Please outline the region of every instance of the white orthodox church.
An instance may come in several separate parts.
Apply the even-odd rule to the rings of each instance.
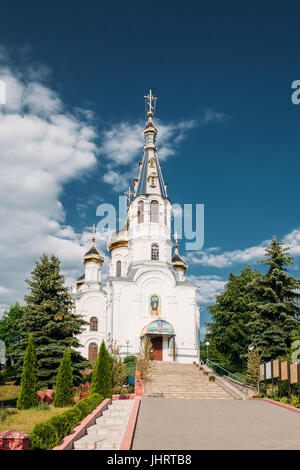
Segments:
[[[91,249],[83,256],[84,272],[72,289],[77,313],[82,315],[89,324],[79,338],[82,345],[81,353],[91,361],[95,361],[100,344],[104,338],[108,347],[113,340],[120,346],[122,355],[136,355],[139,351],[142,343],[148,334],[153,346],[153,359],[186,363],[199,362],[199,310],[196,299],[197,287],[184,279],[187,266],[179,254],[176,235],[174,245],[171,239],[171,204],[163,177],[157,154],[156,143],[157,131],[153,123],[153,97],[150,90],[149,95],[145,97],[149,106],[148,121],[144,130],[144,153],[142,162],[140,162],[138,179],[133,180],[133,199],[129,201],[127,220],[125,226],[113,234],[108,241],[110,256],[109,275],[104,285],[101,279],[101,273],[104,257],[96,247],[94,231]]]

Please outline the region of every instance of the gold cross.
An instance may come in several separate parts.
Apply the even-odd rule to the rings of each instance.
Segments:
[[[177,245],[178,239],[178,235],[176,231],[175,230],[174,237],[176,243]]]
[[[149,107],[149,112],[152,112],[152,109],[155,107],[152,105],[152,101],[156,102],[155,101],[158,99],[152,95],[152,90],[150,90],[149,93],[149,95],[145,95],[144,97],[147,101],[147,103]]]
[[[124,192],[125,196],[126,195],[129,202],[131,201],[131,197],[133,194],[131,191],[130,187],[129,185],[128,191]]]
[[[94,223],[92,227],[89,227],[89,228],[92,232],[92,241],[94,242],[96,238],[95,236],[96,228]]]
[[[96,231],[96,228],[94,223],[92,227],[90,227],[88,228],[92,231],[93,235]]]

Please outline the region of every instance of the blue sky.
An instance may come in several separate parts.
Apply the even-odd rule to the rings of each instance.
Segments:
[[[3,266],[0,282],[1,308],[24,296],[24,280],[42,251],[52,250],[60,256],[68,283],[81,273],[81,256],[89,242],[87,227],[96,221],[95,210],[99,202],[116,202],[118,195],[137,174],[137,163],[142,155],[139,145],[144,116],[144,94],[150,87],[158,98],[156,121],[159,132],[162,169],[172,203],[205,203],[205,244],[201,253],[186,253],[190,268],[189,273],[200,286],[200,299],[203,305],[211,303],[215,293],[221,290],[230,271],[237,272],[246,264],[253,264],[260,257],[266,242],[274,235],[292,247],[296,262],[293,271],[299,276],[300,237],[299,208],[299,141],[300,107],[291,103],[291,83],[300,77],[300,7],[297,1],[227,2],[218,1],[154,2],[150,5],[139,2],[64,1],[24,2],[12,0],[1,7],[0,54],[0,75],[8,80],[7,101],[0,124],[3,158],[0,250]],[[201,323],[208,318],[204,310]],[[105,248],[103,240],[98,245]]]

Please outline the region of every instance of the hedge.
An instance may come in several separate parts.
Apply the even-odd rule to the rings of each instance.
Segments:
[[[30,448],[33,450],[49,450],[58,445],[63,438],[79,424],[82,420],[84,418],[92,412],[104,399],[102,395],[95,393],[81,400],[71,408],[58,415],[52,417],[44,422],[36,424],[32,432],[30,440]]]

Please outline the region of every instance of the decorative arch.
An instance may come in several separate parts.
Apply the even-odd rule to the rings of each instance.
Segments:
[[[152,200],[150,204],[150,222],[155,223],[159,223],[159,205],[158,201],[154,200]]]
[[[98,331],[98,318],[93,316],[93,317],[90,318],[90,331]]]
[[[116,277],[121,277],[122,269],[122,264],[120,260],[119,259],[116,263]]]
[[[139,201],[137,207],[137,213],[138,219],[138,223],[143,223],[144,221],[144,203],[143,201]]]
[[[88,359],[91,364],[95,363],[97,358],[98,352],[98,345],[95,343],[93,342],[89,344],[88,351]]]

